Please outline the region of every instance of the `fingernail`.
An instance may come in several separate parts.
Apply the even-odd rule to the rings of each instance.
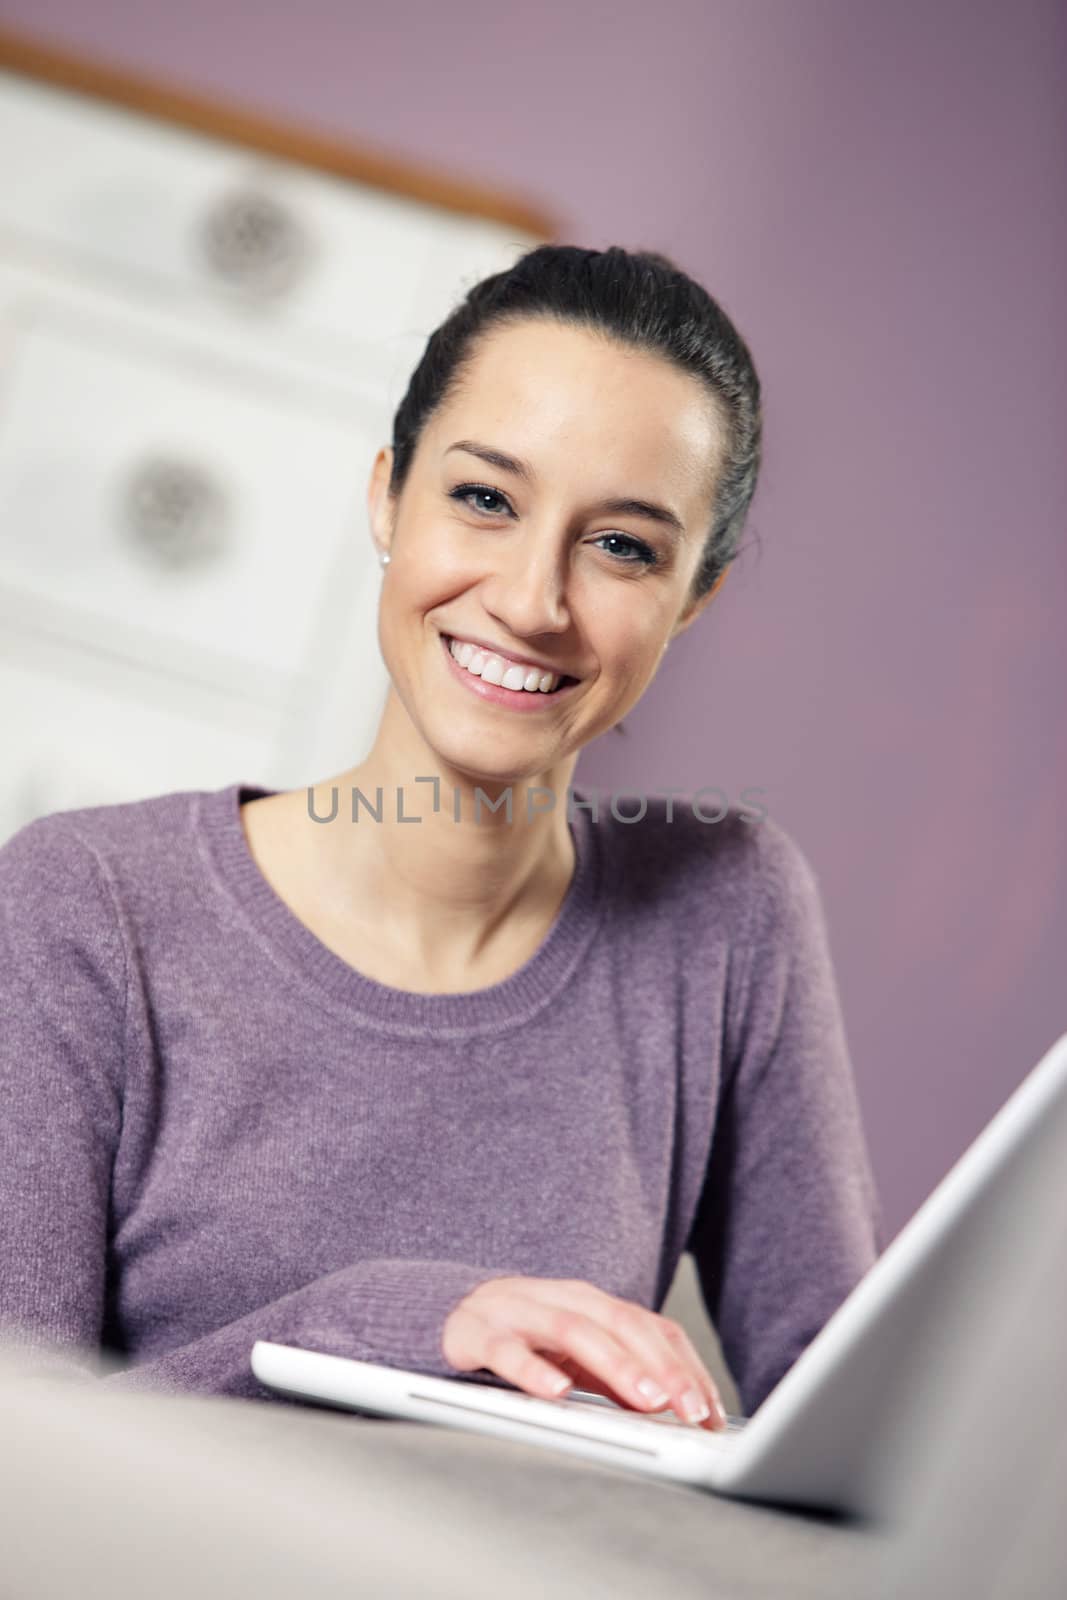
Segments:
[[[704,1420],[710,1415],[710,1410],[706,1402],[696,1390],[688,1390],[682,1397],[681,1403],[684,1417],[686,1421],[694,1423]]]
[[[652,1404],[666,1405],[670,1396],[653,1380],[647,1377],[643,1377],[637,1382],[636,1387],[639,1393]]]

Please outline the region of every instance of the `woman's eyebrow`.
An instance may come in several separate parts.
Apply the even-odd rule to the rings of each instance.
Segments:
[[[631,497],[610,497],[598,503],[596,510],[610,514],[642,517],[660,524],[676,539],[684,537],[685,529],[683,522],[674,512],[659,503]],[[471,440],[460,440],[447,447],[445,454],[458,450],[471,454],[500,470],[512,473],[531,486],[536,476],[529,464],[504,452]]]

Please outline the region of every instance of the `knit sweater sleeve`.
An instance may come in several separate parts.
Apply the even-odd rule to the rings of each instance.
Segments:
[[[444,1376],[456,1376],[459,1370],[447,1361],[440,1346],[445,1322],[452,1309],[480,1283],[500,1275],[501,1269],[442,1259],[385,1258],[359,1261],[320,1278],[185,1345],[104,1379],[104,1383],[122,1388],[196,1392],[247,1398],[275,1398],[251,1374],[250,1359],[253,1343],[261,1339],[355,1359]]]
[[[751,846],[757,873],[749,894],[748,931],[731,959],[723,1071],[708,1170],[689,1241],[704,1299],[747,1416],[753,1414],[876,1260],[885,1244],[882,1211],[869,1158],[829,947],[827,926],[815,875],[803,854],[783,828],[769,820],[758,825]]]
[[[125,929],[105,862],[58,814],[29,823],[0,849],[0,1340],[72,1376],[96,1376],[108,1288],[112,1171],[123,1125],[127,960]],[[449,1260],[404,1258],[355,1261],[176,1349],[101,1379],[108,1385],[267,1398],[250,1371],[250,1348],[260,1338],[447,1376],[456,1374],[440,1349],[443,1325],[451,1309],[471,1290],[502,1270]]]

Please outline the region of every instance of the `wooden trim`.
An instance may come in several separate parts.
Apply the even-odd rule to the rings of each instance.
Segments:
[[[496,191],[284,123],[175,88],[156,80],[86,59],[75,53],[37,43],[22,35],[0,28],[0,70],[5,70],[192,129],[196,132],[352,181],[453,211],[514,227],[548,242],[558,237],[558,224],[539,208]]]

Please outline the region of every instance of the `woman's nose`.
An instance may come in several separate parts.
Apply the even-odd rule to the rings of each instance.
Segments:
[[[570,618],[566,592],[566,575],[562,559],[548,552],[532,553],[515,551],[512,558],[500,567],[484,587],[484,605],[516,636],[561,632],[569,626]]]

